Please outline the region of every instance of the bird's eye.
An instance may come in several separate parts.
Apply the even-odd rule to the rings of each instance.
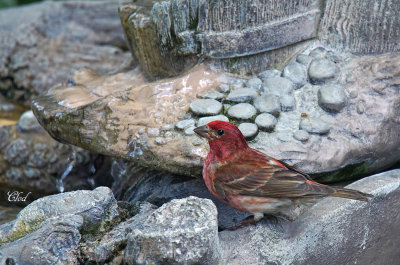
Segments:
[[[224,130],[220,129],[217,131],[217,132],[219,136],[223,135],[224,134]]]

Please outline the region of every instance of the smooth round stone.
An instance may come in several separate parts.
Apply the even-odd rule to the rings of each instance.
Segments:
[[[197,125],[200,126],[202,126],[208,124],[210,122],[218,120],[223,121],[224,121],[228,122],[229,120],[226,116],[222,115],[215,115],[217,116],[212,116],[204,117],[200,118]]]
[[[252,78],[246,81],[246,86],[248,87],[256,90],[259,91],[262,85],[262,80],[256,77]]]
[[[294,132],[293,135],[294,138],[299,141],[304,142],[308,141],[309,137],[309,133],[307,131],[303,130],[298,130]]]
[[[285,112],[294,110],[294,109],[296,105],[296,101],[294,97],[290,95],[285,95],[280,98],[280,100],[281,110]]]
[[[190,127],[186,129],[185,128],[184,134],[188,136],[193,135],[195,134],[194,130],[196,127],[194,126],[192,126]]]
[[[263,94],[263,95],[256,98],[253,103],[255,107],[259,112],[264,113],[269,113],[278,114],[281,110],[281,106],[280,102],[279,97],[271,94]]]
[[[250,104],[246,103],[238,103],[240,104],[233,105],[228,111],[228,115],[233,118],[238,119],[244,120],[252,118],[256,113],[256,109]]]
[[[248,88],[241,88],[234,90],[230,93],[228,95],[226,99],[227,101],[236,102],[245,102],[250,101],[257,97],[258,94],[257,93],[254,89]]]
[[[251,138],[257,135],[258,131],[258,126],[256,124],[252,123],[241,123],[238,127],[239,129],[242,133],[245,138]]]
[[[184,130],[189,127],[194,126],[195,122],[195,120],[193,119],[185,119],[187,120],[182,120],[177,123],[176,123],[175,127],[180,130]]]
[[[217,99],[215,100],[222,99],[224,96],[225,95],[217,91],[213,90],[207,90],[209,91],[204,91],[197,94],[197,97],[203,99]]]
[[[229,85],[227,84],[220,84],[218,88],[219,90],[219,92],[224,93],[228,92],[230,89]]]
[[[280,77],[270,77],[272,78],[265,79],[262,86],[261,91],[265,93],[272,94],[279,96],[292,93],[295,87],[292,81],[286,78]]]
[[[321,87],[318,92],[318,102],[321,108],[322,108],[327,111],[329,111],[338,112],[342,110],[346,104],[346,96],[344,92],[344,88],[342,86],[336,85],[328,85]]]
[[[335,63],[326,59],[314,59],[311,63],[308,72],[308,74],[311,80],[314,84],[321,83],[334,78],[338,70],[338,69]]]
[[[190,110],[194,113],[198,115],[215,115],[221,112],[222,108],[222,104],[216,100],[212,99],[195,99],[190,105]]]
[[[271,70],[267,70],[259,73],[258,76],[261,79],[265,79],[273,77],[278,77],[282,74],[281,73],[279,70],[275,69],[269,69]]]
[[[326,56],[327,52],[328,51],[324,48],[322,47],[318,47],[314,49],[309,53],[310,58],[311,57],[316,58],[324,58]]]
[[[296,58],[296,60],[297,62],[306,66],[311,62],[312,59],[313,58],[309,56],[304,54],[299,54]]]
[[[255,122],[258,127],[263,130],[272,130],[275,126],[277,122],[277,119],[272,115],[268,113],[262,113],[256,117]]]
[[[292,81],[295,85],[295,89],[297,89],[303,86],[307,81],[306,67],[303,65],[297,62],[291,62],[284,68],[283,73],[283,77],[285,77]]]
[[[31,110],[24,112],[21,116],[18,122],[18,127],[23,131],[27,131],[38,130],[42,128]]]
[[[300,122],[299,128],[308,132],[308,133],[317,134],[325,134],[329,132],[330,131],[330,127],[329,124],[322,120],[317,118],[312,119],[306,118],[302,118]]]

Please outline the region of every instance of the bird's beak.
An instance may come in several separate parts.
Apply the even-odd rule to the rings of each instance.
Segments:
[[[210,134],[210,131],[207,125],[203,125],[205,126],[201,126],[194,129],[193,131],[200,136],[210,140],[211,138],[209,132]]]

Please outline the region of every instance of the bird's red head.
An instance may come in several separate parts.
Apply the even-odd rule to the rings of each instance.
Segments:
[[[239,129],[233,124],[228,122],[222,121],[214,121],[203,126],[197,127],[194,131],[199,135],[203,137],[207,138],[210,146],[210,153],[213,153],[219,160],[223,160],[230,157],[231,155],[240,150],[248,148],[247,143],[243,135]]]

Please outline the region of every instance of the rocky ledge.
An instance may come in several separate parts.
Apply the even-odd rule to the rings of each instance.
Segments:
[[[248,78],[235,77],[211,70],[206,66],[198,66],[185,75],[176,78],[147,83],[142,75],[135,70],[128,72],[104,76],[85,70],[78,72],[69,85],[62,84],[52,88],[47,94],[34,100],[32,108],[40,123],[55,139],[104,154],[131,160],[137,160],[149,167],[186,175],[200,176],[203,159],[207,153],[207,143],[194,135],[193,129],[214,120],[226,120],[237,124],[249,141],[250,146],[293,165],[306,172],[313,173],[315,178],[327,182],[347,180],[390,167],[400,159],[399,114],[399,97],[398,86],[400,82],[399,54],[388,54],[373,56],[357,56],[343,53],[337,54],[320,46],[309,48],[290,62],[282,71],[271,69]]]
[[[16,220],[0,225],[0,264],[172,264],[284,264],[369,264],[373,259],[375,264],[395,264],[398,259],[399,251],[397,246],[400,242],[397,235],[400,230],[400,221],[398,213],[400,198],[400,170],[394,170],[364,178],[350,185],[351,188],[375,195],[368,203],[339,198],[326,198],[319,201],[293,222],[280,219],[263,219],[259,223],[231,231],[218,232],[217,221],[217,211],[215,206],[210,200],[191,197],[173,200],[158,208],[148,203],[138,203],[134,205],[127,202],[117,202],[109,188],[100,187],[92,191],[77,191],[45,197],[35,201],[20,212]]]

